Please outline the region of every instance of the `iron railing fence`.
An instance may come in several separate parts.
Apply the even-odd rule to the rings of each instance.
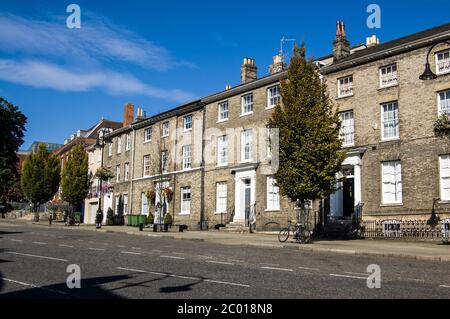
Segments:
[[[450,236],[450,219],[443,220],[436,225],[430,225],[427,220],[396,220],[374,221],[362,221],[361,224],[362,235],[366,238],[401,238],[424,239],[443,239],[444,241],[448,241]]]

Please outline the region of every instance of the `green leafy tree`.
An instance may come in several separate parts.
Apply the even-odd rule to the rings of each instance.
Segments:
[[[71,205],[71,215],[73,215],[73,207],[78,204],[82,203],[88,194],[90,185],[91,183],[88,170],[88,156],[82,145],[77,145],[69,152],[68,160],[62,172],[61,187],[61,198]]]
[[[36,153],[30,153],[24,161],[21,178],[21,187],[24,194],[33,205],[33,210],[35,213],[35,220],[39,222],[39,206],[49,201],[58,190],[60,181],[60,163],[57,156],[48,152],[44,144],[39,144],[38,148]]]
[[[312,61],[305,58],[305,45],[300,47],[295,46],[293,55],[290,61],[287,79],[281,82],[282,105],[278,105],[268,123],[269,127],[279,128],[279,169],[275,175],[281,194],[288,197],[293,201],[300,201],[303,206],[307,200],[313,200],[327,197],[335,190],[336,180],[336,175],[340,170],[344,155],[340,150],[342,146],[339,136],[340,122],[337,112],[333,110],[333,104],[327,93],[327,85],[321,81],[317,68]]]
[[[18,162],[18,158],[16,154],[19,148],[23,143],[24,132],[27,119],[25,115],[19,111],[18,107],[0,97],[0,179],[0,205],[7,207],[7,203],[12,194],[14,196],[17,190],[18,172],[17,168]]]

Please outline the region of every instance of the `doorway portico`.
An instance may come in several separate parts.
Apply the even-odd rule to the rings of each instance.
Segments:
[[[236,170],[234,171],[235,175],[235,213],[233,223],[240,224],[244,226],[249,217],[248,214],[251,206],[256,203],[256,167],[247,168]]]

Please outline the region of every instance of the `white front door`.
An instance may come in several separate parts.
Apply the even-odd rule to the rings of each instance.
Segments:
[[[235,181],[235,208],[234,223],[242,223],[244,226],[250,206],[255,204],[256,200],[255,198],[256,196],[256,170],[250,170],[248,171],[236,172]]]
[[[97,214],[98,207],[98,203],[90,203],[91,211],[91,223],[94,224],[95,224],[96,212]]]
[[[103,206],[103,221],[106,222],[107,214],[107,212],[109,208],[113,209],[112,204],[113,194],[112,192],[104,195]]]

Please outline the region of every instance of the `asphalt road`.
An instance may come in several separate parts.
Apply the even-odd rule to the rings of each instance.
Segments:
[[[18,227],[0,226],[0,298],[143,298],[182,299],[239,299],[272,298],[279,299],[328,298],[450,298],[450,264],[397,258],[359,256],[328,253],[306,252],[297,250],[225,245],[202,242],[146,237],[114,233],[100,233],[80,230],[50,229],[23,225]],[[371,289],[367,288],[367,267],[372,264],[379,265],[381,270],[381,289]],[[69,289],[65,283],[69,274],[66,267],[72,264],[79,265],[81,272],[81,289]]]

